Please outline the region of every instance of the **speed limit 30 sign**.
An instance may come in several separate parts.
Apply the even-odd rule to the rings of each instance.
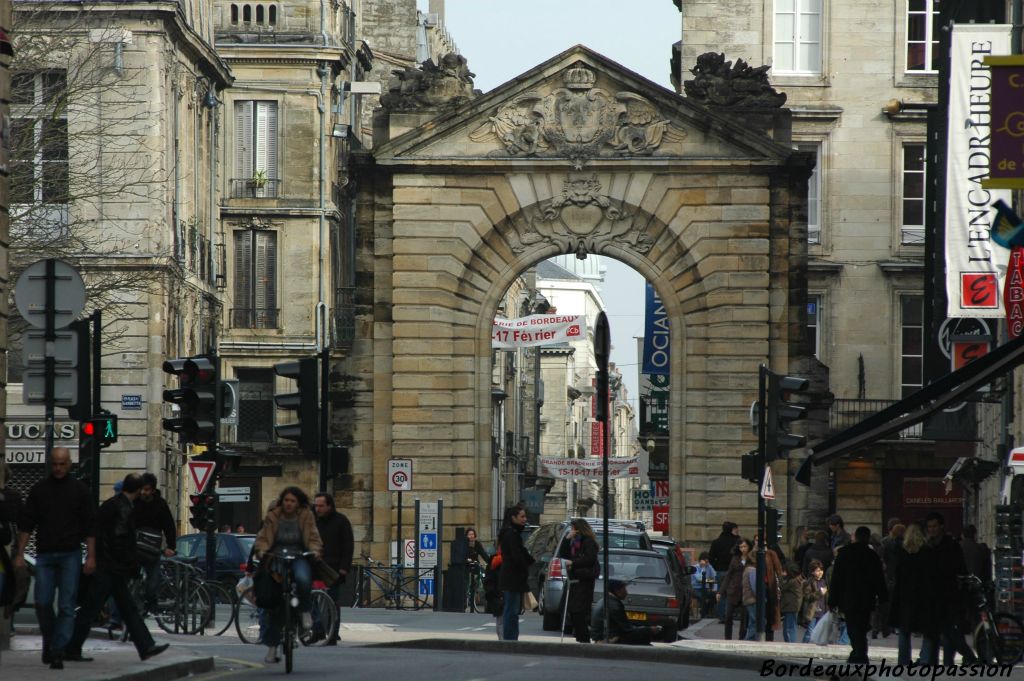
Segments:
[[[390,459],[388,462],[388,491],[412,491],[412,459]]]

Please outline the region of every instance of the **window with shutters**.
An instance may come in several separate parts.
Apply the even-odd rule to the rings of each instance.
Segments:
[[[901,244],[925,244],[925,216],[926,166],[925,160],[926,146],[921,143],[905,143],[902,150],[901,187],[901,229],[900,238]]]
[[[271,442],[273,438],[274,410],[274,375],[272,369],[249,369],[239,368],[234,372],[239,382],[238,420],[236,442]]]
[[[822,217],[821,204],[823,167],[822,166],[822,145],[818,143],[802,143],[798,145],[798,150],[814,154],[816,159],[815,166],[808,181],[807,206],[807,231],[809,244],[821,244],[821,223]]]
[[[278,103],[273,101],[247,100],[235,102],[235,173],[232,182],[232,198],[274,198],[279,195],[278,150]]]
[[[939,49],[939,20],[940,0],[907,0],[906,33],[906,71],[916,73],[937,73],[941,56]]]
[[[68,167],[69,149],[67,115],[67,72],[60,70],[15,73],[12,77],[11,90],[11,149],[12,173],[9,199],[11,204],[67,204],[69,199]]]
[[[776,0],[774,14],[774,51],[773,74],[820,75],[822,68],[822,11],[821,0]]]
[[[276,286],[277,268],[277,232],[263,229],[248,229],[234,231],[234,295],[235,307],[231,310],[232,326],[236,328],[278,328],[279,315]]]
[[[924,336],[923,313],[923,297],[919,295],[901,295],[899,299],[900,307],[900,376],[901,380],[900,391],[900,399],[905,398],[923,387],[923,346]]]

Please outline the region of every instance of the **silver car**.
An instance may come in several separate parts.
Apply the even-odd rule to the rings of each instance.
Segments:
[[[536,562],[531,567],[529,577],[530,586],[538,600],[538,611],[543,619],[543,629],[547,631],[558,631],[562,622],[562,596],[567,575],[563,561],[557,557],[558,549],[568,532],[569,520],[547,526],[541,526],[527,547]],[[651,550],[653,546],[642,524],[636,521],[613,520],[609,519],[609,548]],[[603,520],[599,518],[586,518],[596,534],[599,549],[603,548]]]
[[[679,613],[682,603],[679,597],[680,589],[678,571],[671,569],[668,556],[659,551],[609,549],[609,578],[627,582],[629,594],[624,602],[627,618],[648,625],[660,625],[663,629],[663,641],[674,642],[677,638]],[[594,596],[595,605],[603,599],[599,581]]]

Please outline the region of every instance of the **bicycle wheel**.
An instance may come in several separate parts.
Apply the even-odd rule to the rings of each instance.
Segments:
[[[259,644],[261,639],[261,610],[256,607],[254,590],[250,588],[237,599],[234,609],[234,619],[236,630],[241,641],[247,644]]]
[[[1014,665],[1024,657],[1024,625],[1018,617],[1008,613],[998,613],[994,615],[993,628],[997,642],[995,646],[995,661],[1002,665]]]
[[[211,606],[209,619],[204,624],[204,630],[209,632],[216,636],[222,635],[233,623],[235,612],[234,604],[235,600],[233,590],[228,589],[225,585],[219,582],[205,582],[204,587],[209,594]]]
[[[170,584],[164,584],[160,589],[157,602],[157,610],[154,614],[158,626],[167,633],[182,633],[192,635],[198,633],[209,619],[212,606],[209,592],[199,583],[190,583],[181,593]]]
[[[474,580],[474,586],[471,600],[473,612],[482,614],[486,612],[486,602],[482,579],[479,574],[478,574]]]
[[[284,619],[282,645],[285,662],[285,669],[286,673],[291,673],[293,666],[293,657],[295,640],[293,614],[291,605],[286,602],[284,609]]]
[[[335,603],[328,593],[322,590],[314,590],[311,595],[311,612],[313,623],[313,630],[301,632],[299,639],[302,646],[324,646],[334,633],[337,622],[337,608]]]

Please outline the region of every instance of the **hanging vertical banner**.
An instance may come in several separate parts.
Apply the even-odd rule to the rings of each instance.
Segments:
[[[668,315],[660,298],[652,285],[646,282],[645,329],[642,364],[642,373],[654,375],[669,375],[670,341],[670,332]]]
[[[1010,25],[955,24],[952,36],[949,99],[945,239],[947,314],[949,318],[978,317],[1000,317],[1004,314],[1000,302],[1009,252],[991,242],[990,231],[995,214],[990,207],[998,198],[1010,203],[1010,190],[986,190],[981,184],[988,178],[990,157],[989,142],[992,127],[990,113],[991,71],[984,63],[986,56],[1010,54]]]
[[[1004,291],[1004,303],[1007,320],[1008,340],[1016,339],[1024,328],[1024,247],[1016,246],[1010,251],[1009,264]]]
[[[1024,102],[1022,96],[1024,85],[1024,55],[999,55],[984,58],[984,64],[990,67],[992,79],[991,96],[991,133],[989,177],[981,183],[987,189],[1024,189],[1024,147],[1021,143],[1024,132]]]

